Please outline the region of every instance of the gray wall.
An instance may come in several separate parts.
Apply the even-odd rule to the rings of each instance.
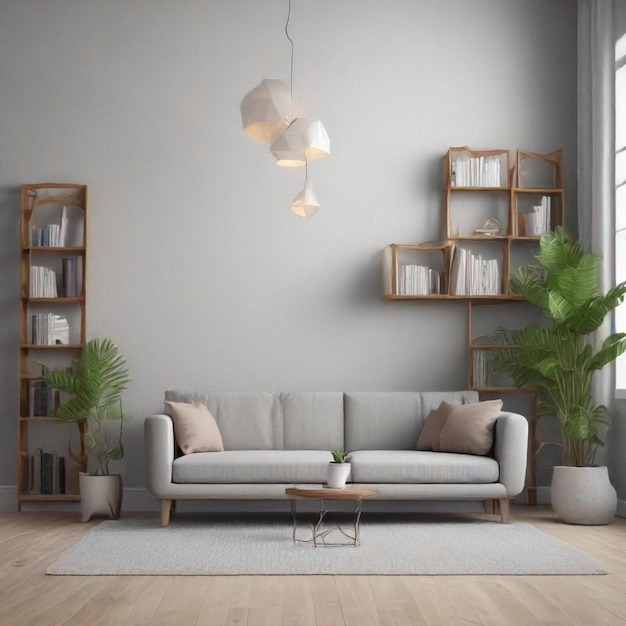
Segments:
[[[0,390],[1,396],[0,483],[13,505],[18,329],[18,191],[20,184],[48,181],[80,182],[89,185],[88,335],[112,337],[127,357],[134,380],[124,402],[131,419],[127,429],[126,486],[144,487],[142,425],[145,416],[161,408],[164,389],[179,387],[220,390],[454,390],[465,386],[465,307],[459,303],[384,303],[381,296],[381,251],[387,243],[438,239],[442,201],[442,157],[449,146],[524,148],[541,152],[561,147],[565,150],[568,216],[575,216],[576,128],[576,3],[569,0],[294,0],[290,32],[296,44],[294,93],[314,119],[322,119],[331,138],[332,157],[310,164],[309,175],[323,208],[313,220],[302,220],[289,211],[290,202],[303,185],[303,171],[275,168],[266,146],[247,139],[240,130],[239,105],[242,97],[264,77],[289,77],[289,47],[283,32],[287,0],[0,0],[0,253],[4,267],[0,281]]]

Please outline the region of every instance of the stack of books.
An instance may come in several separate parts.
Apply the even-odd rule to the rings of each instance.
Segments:
[[[62,258],[62,283],[63,295],[66,297],[77,297],[82,296],[83,288],[83,263],[82,257]]]
[[[33,298],[53,298],[57,297],[57,286],[56,275],[54,271],[48,267],[36,266],[32,265],[30,271],[29,296]]]
[[[32,494],[66,494],[66,464],[65,457],[59,457],[56,452],[43,452],[41,448],[37,448],[29,458],[29,492]]]
[[[50,224],[42,228],[34,226],[31,227],[31,246],[36,247],[65,247],[67,236],[67,208],[64,206],[61,211],[60,224]]]
[[[32,334],[32,345],[42,345],[69,344],[69,325],[67,319],[59,315],[51,313],[43,313],[39,314],[35,314],[31,316]]]
[[[440,293],[440,274],[434,269],[424,266],[412,264],[400,264],[398,269],[397,282],[396,286],[398,295],[427,295]]]
[[[451,185],[455,187],[501,187],[500,155],[496,155],[475,157],[471,157],[463,155],[453,156],[451,166]]]
[[[500,265],[496,259],[485,260],[480,254],[476,255],[470,251],[457,246],[455,249],[452,266],[450,287],[451,286],[451,295],[498,295],[502,293]]]

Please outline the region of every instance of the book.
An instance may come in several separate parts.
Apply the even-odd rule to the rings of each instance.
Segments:
[[[48,452],[43,452],[41,456],[41,494],[53,494],[53,454]]]
[[[65,457],[58,457],[58,485],[59,489],[58,493],[62,494],[66,494],[66,484],[65,477],[66,479],[65,472],[66,471],[65,464]]]
[[[41,492],[42,452],[41,448],[36,448],[30,458],[30,462],[29,489],[31,494],[40,494]]]

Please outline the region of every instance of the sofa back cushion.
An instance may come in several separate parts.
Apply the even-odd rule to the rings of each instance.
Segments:
[[[432,410],[437,408],[443,400],[453,403],[462,404],[478,401],[478,393],[473,391],[452,391],[448,392],[350,392],[344,394],[345,432],[345,449],[349,451],[360,450],[413,450],[426,418]]]
[[[284,445],[284,450],[323,450],[330,451],[344,448],[343,392],[294,392],[278,394],[283,417]]]
[[[283,430],[282,413],[277,394],[261,392],[211,392],[207,393],[174,390],[165,392],[165,401],[192,403],[196,401],[202,402],[216,419],[222,438],[225,450],[256,450],[283,449]]]

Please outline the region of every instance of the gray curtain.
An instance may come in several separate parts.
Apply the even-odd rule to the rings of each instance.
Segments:
[[[578,0],[578,236],[586,249],[601,256],[600,280],[601,288],[604,292],[615,284],[615,59],[614,0]],[[615,367],[612,363],[596,374],[594,382],[594,395],[597,400],[611,409],[614,403],[615,391]],[[613,326],[613,316],[607,316],[604,324],[597,332],[596,341],[600,342],[610,333]]]

